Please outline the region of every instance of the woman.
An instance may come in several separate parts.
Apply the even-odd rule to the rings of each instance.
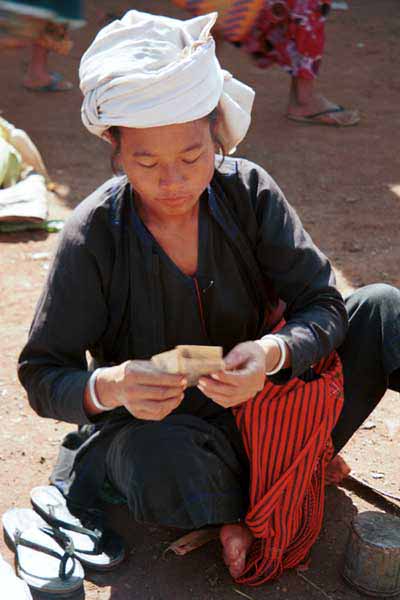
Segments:
[[[23,84],[26,89],[43,92],[66,91],[71,90],[73,86],[70,82],[66,81],[57,73],[50,73],[48,66],[48,58],[49,52],[55,52],[62,55],[67,55],[73,46],[68,31],[83,26],[82,2],[78,0],[63,0],[56,2],[52,0],[0,0],[0,30],[12,37],[0,38],[0,45],[22,46],[27,45],[32,45],[32,51],[31,58]]]
[[[83,94],[82,119],[89,131],[112,142],[114,163],[126,173],[105,183],[76,209],[66,226],[19,365],[19,374],[33,408],[42,416],[80,424],[95,422],[97,433],[78,456],[68,497],[70,509],[81,516],[95,505],[107,479],[126,500],[135,520],[192,529],[219,524],[224,559],[233,578],[257,585],[306,559],[322,525],[326,465],[333,456],[330,434],[342,408],[342,368],[335,350],[345,339],[348,315],[328,261],[313,243],[276,184],[261,167],[240,159],[215,157],[215,148],[230,153],[247,132],[254,92],[220,69],[210,31],[215,21],[215,13],[184,22],[132,11],[101,30],[81,60],[80,75]],[[346,391],[353,405],[344,422],[339,420],[334,432],[335,450],[339,450],[377,403],[390,373],[400,366],[399,350],[381,361],[381,334],[395,337],[391,318],[400,305],[398,291],[385,287],[361,292],[349,301],[350,327],[342,352]],[[221,345],[224,349],[226,369],[200,379],[197,387],[188,387],[185,376],[163,373],[148,359],[179,344]],[[353,369],[364,347],[366,373]],[[92,354],[98,369],[87,371],[86,351]]]
[[[234,0],[172,0],[175,4],[195,14],[200,14],[214,10],[219,11],[218,29],[220,36],[248,51],[260,68],[266,68],[273,64],[278,64],[291,76],[291,80],[287,113],[288,118],[297,122],[341,126],[351,126],[357,124],[360,118],[358,111],[345,109],[318,93],[316,83],[320,68],[324,48],[325,34],[325,22],[330,10],[331,0],[246,0],[238,2]]]

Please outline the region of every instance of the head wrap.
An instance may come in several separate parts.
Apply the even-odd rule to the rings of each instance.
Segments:
[[[217,18],[217,12],[183,21],[131,10],[121,19],[113,22],[100,31],[82,58],[79,72],[81,89],[84,95],[82,110],[82,121],[89,131],[101,137],[110,126],[120,126],[143,128],[190,122],[206,116],[219,106],[220,118],[217,134],[226,152],[233,152],[236,146],[244,137],[250,124],[254,91],[222,69],[215,55],[215,42],[209,33]]]

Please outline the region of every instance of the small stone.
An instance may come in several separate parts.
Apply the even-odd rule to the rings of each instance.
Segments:
[[[385,475],[384,473],[376,472],[371,472],[371,477],[374,479],[381,479],[385,477]]]
[[[34,260],[38,260],[45,259],[49,258],[50,254],[49,252],[38,252],[30,254],[30,257]]]
[[[372,420],[368,420],[359,428],[365,430],[370,430],[376,428],[376,424]]]

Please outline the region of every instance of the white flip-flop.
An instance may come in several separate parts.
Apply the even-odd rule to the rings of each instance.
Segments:
[[[71,538],[75,549],[74,554],[84,566],[99,571],[105,571],[115,568],[124,560],[125,553],[122,538],[113,532],[87,528],[83,526],[80,520],[72,515],[67,507],[66,500],[57,487],[53,486],[41,486],[31,489],[31,500],[34,510],[49,524]]]
[[[16,557],[17,575],[23,579],[39,598],[67,598],[82,592],[84,573],[82,566],[73,555],[73,548],[71,542],[65,550],[58,542],[59,534],[30,509],[23,509],[13,508],[4,513],[2,519],[6,542],[15,553]]]
[[[23,580],[16,576],[12,567],[5,561],[0,554],[0,586],[5,598],[8,598],[14,600],[32,600],[28,585]]]

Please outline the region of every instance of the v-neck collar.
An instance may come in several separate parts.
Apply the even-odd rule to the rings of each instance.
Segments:
[[[207,247],[209,231],[209,226],[207,217],[209,200],[209,186],[203,193],[199,199],[198,222],[198,255],[196,272],[192,275],[188,275],[182,271],[165,251],[144,223],[138,213],[135,203],[133,190],[131,188],[132,215],[134,227],[142,242],[147,246],[151,246],[154,252],[156,252],[178,275],[186,280],[191,282],[199,276],[201,276],[204,269],[205,258],[204,254]]]

